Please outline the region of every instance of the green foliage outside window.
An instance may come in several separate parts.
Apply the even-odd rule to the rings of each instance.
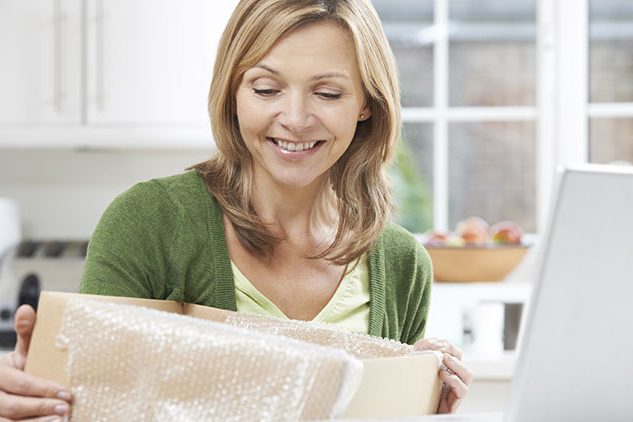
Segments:
[[[425,177],[417,166],[409,147],[404,139],[403,139],[399,146],[394,163],[390,167],[388,171],[393,187],[395,203],[397,204],[396,217],[396,221],[401,225],[413,233],[422,233],[432,227],[432,201],[429,187]]]

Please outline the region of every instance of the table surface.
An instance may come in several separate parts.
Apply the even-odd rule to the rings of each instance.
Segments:
[[[432,422],[436,421],[443,422],[503,422],[504,413],[495,412],[493,413],[481,413],[465,414],[443,415],[420,416],[414,417],[391,418],[383,419],[365,419],[361,420],[357,419],[336,419],[342,422],[363,422],[361,421],[370,422]]]
[[[437,415],[418,417],[397,418],[381,419],[381,422],[431,422],[435,421],[460,422],[503,422],[503,413],[497,412],[492,413],[459,414],[449,415]]]

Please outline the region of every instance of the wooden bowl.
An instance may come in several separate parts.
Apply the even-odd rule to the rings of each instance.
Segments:
[[[435,281],[465,282],[484,281],[501,281],[519,264],[528,250],[528,246],[522,245],[492,245],[488,246],[443,247],[433,246],[426,246],[433,264],[434,275]]]

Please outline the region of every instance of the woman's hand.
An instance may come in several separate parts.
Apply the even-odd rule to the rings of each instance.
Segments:
[[[62,420],[61,416],[69,414],[72,396],[68,389],[57,383],[27,374],[23,371],[35,321],[35,311],[29,305],[23,305],[16,311],[15,320],[15,328],[17,335],[17,342],[14,352],[4,355],[0,359],[0,421],[14,420],[47,421]]]
[[[443,383],[443,386],[437,413],[454,413],[460,405],[468,391],[468,387],[474,377],[472,371],[461,362],[462,354],[460,350],[446,341],[433,338],[427,338],[419,341],[414,345],[416,350],[436,350],[444,353],[443,365],[440,371],[439,376]]]

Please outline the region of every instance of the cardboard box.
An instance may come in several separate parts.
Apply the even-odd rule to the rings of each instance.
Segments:
[[[362,382],[344,415],[345,418],[369,418],[414,416],[432,414],[436,412],[441,390],[441,382],[438,376],[440,361],[433,352],[400,357],[363,359],[364,371]],[[73,297],[84,297],[116,303],[146,307],[195,317],[222,323],[231,312],[204,306],[170,301],[100,296],[53,292],[42,292],[39,302],[36,323],[31,341],[25,369],[28,373],[57,381],[65,385],[70,384],[64,370],[66,363],[66,351],[55,346],[55,339],[60,329],[66,302]]]

